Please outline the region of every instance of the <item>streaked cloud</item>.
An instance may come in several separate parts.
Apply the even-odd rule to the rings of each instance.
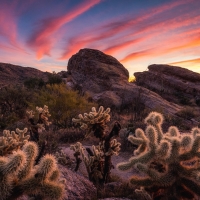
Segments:
[[[178,62],[181,66],[197,71],[199,66],[197,58],[200,52],[200,0],[176,0],[150,1],[143,3],[139,1],[126,0],[127,5],[119,1],[111,0],[107,1],[101,0],[80,0],[74,1],[70,0],[66,1],[45,0],[41,1],[37,0],[1,0],[0,11],[0,62],[10,61],[14,64],[19,64],[24,62],[27,67],[29,65],[47,71],[47,68],[54,71],[59,71],[66,66],[69,58],[83,48],[95,48],[115,57],[129,70],[130,74],[137,70],[141,71],[146,69],[148,64],[158,63],[174,63]],[[119,5],[124,5],[124,11]]]
[[[77,35],[69,40],[66,45],[67,46],[66,50],[62,53],[61,59],[68,59],[80,49],[86,47],[90,47],[96,43],[107,43],[106,49],[100,46],[100,50],[102,50],[108,54],[114,54],[132,46],[140,44],[146,40],[152,39],[156,37],[160,34],[171,31],[180,27],[185,27],[191,24],[199,23],[200,17],[197,12],[190,10],[190,13],[186,12],[184,15],[173,17],[177,13],[169,15],[169,11],[178,7],[181,6],[187,11],[188,7],[187,5],[195,1],[189,0],[185,1],[176,1],[164,4],[155,8],[150,9],[144,13],[142,13],[137,16],[128,16],[121,20],[117,19],[106,24],[98,26],[94,29],[80,35]],[[114,35],[116,38],[112,39]],[[193,15],[193,18],[190,16]],[[110,40],[110,42],[107,41]]]
[[[51,48],[52,48],[54,43],[56,40],[56,38],[54,38],[54,33],[59,30],[62,26],[71,21],[88,10],[92,7],[100,2],[100,0],[87,0],[80,4],[79,4],[69,12],[61,16],[57,17],[53,17],[42,20],[39,25],[35,31],[31,36],[28,41],[28,44],[33,48],[34,48],[37,53],[37,58],[40,59],[45,55],[50,55]]]
[[[196,59],[187,60],[177,61],[179,62],[168,63],[169,65],[178,66],[184,67],[190,70],[195,71],[199,73],[200,73],[200,58],[196,58]]]

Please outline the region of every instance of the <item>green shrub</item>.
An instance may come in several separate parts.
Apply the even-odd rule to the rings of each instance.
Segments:
[[[33,77],[35,78],[30,78],[24,81],[25,88],[26,87],[30,89],[40,88],[44,86],[45,84],[44,80],[41,78]]]
[[[72,126],[71,118],[76,115],[80,112],[84,112],[90,108],[92,106],[97,105],[94,103],[88,102],[87,97],[85,96],[81,96],[75,91],[69,90],[67,89],[65,84],[63,83],[61,84],[47,85],[36,93],[34,94],[33,99],[34,99],[30,105],[31,108],[35,108],[36,105],[42,106],[45,104],[51,108],[52,123],[57,127],[54,128],[65,128],[71,126]]]
[[[28,102],[30,102],[32,98],[32,96],[31,92],[26,89],[19,86],[7,86],[9,87],[2,88],[0,92],[1,92],[0,99],[0,129],[5,129],[7,126],[12,124],[18,120],[24,118],[25,116],[26,110],[28,107]]]
[[[54,72],[53,73],[48,75],[48,79],[47,84],[53,85],[54,84],[61,84],[63,81],[61,77]]]

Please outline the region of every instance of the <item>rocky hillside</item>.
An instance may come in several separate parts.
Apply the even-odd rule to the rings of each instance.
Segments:
[[[113,106],[118,108],[123,107],[128,107],[138,100],[138,98],[144,103],[146,107],[153,109],[158,107],[162,108],[165,112],[170,114],[174,114],[182,108],[178,104],[170,103],[154,92],[144,87],[141,87],[135,84],[127,82],[129,76],[128,72],[122,64],[114,58],[101,52],[97,50],[89,49],[81,49],[78,53],[72,56],[69,61],[67,69],[69,73],[68,84],[80,89],[84,93],[89,93],[92,97],[93,100],[105,106],[113,107]]]
[[[48,72],[43,72],[34,68],[28,67],[23,67],[6,63],[0,63],[0,87],[7,85],[13,84],[14,85],[23,83],[26,79],[34,77],[41,78],[45,80],[47,80],[47,78]]]
[[[147,88],[157,93],[167,100],[169,101],[173,101],[175,103],[185,105],[200,105],[200,74],[196,73],[184,68],[178,67],[174,67],[167,65],[154,65],[156,64],[148,66],[149,71],[139,72],[138,72],[134,74],[136,78],[136,84],[143,87]]]
[[[178,120],[183,117],[190,121],[192,120],[193,126],[198,124],[200,120],[197,113],[200,113],[200,74],[178,67],[174,67],[166,65],[149,65],[149,71],[135,73],[136,79],[136,83],[128,83],[129,74],[126,68],[115,58],[100,51],[92,49],[82,49],[71,57],[68,63],[67,72],[57,73],[65,79],[67,88],[78,90],[80,94],[88,94],[91,101],[94,101],[106,107],[110,107],[120,111],[125,109],[130,113],[134,113],[136,118],[138,113],[139,116],[141,110],[154,111],[161,111],[167,116],[178,118]],[[10,64],[0,63],[0,85],[23,83],[24,80],[31,77],[47,78],[47,73],[28,67],[22,67]],[[184,123],[188,123],[188,121],[184,121]]]

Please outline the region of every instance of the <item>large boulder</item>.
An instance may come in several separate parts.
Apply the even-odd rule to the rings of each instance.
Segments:
[[[64,200],[88,200],[95,199],[97,195],[97,190],[95,186],[86,178],[81,175],[70,170],[60,165],[59,168],[61,171],[63,175],[63,179],[64,177],[67,181],[66,186],[66,194],[64,198]]]
[[[129,75],[128,71],[118,60],[111,56],[107,55],[102,52],[98,50],[90,49],[81,49],[78,53],[72,56],[69,60],[67,69],[68,71],[71,75],[76,84],[81,85],[83,90],[89,90],[91,94],[92,93],[99,93],[108,90],[112,87],[113,84],[120,83],[118,84],[128,82]]]
[[[67,70],[68,68],[68,80],[71,80],[66,84],[68,85],[73,83],[81,92],[90,94],[93,100],[104,106],[109,107],[115,107],[119,108],[137,103],[138,100],[144,104],[151,109],[161,108],[165,113],[174,114],[182,108],[176,104],[172,104],[162,98],[157,94],[147,89],[128,82],[129,74],[126,68],[116,59],[111,56],[107,55],[102,52],[98,50],[90,49],[81,49],[78,53],[72,56],[69,60]]]

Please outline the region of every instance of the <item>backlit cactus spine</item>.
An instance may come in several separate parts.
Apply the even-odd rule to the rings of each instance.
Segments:
[[[29,135],[25,135],[27,132],[27,128],[21,130],[17,128],[15,133],[15,131],[4,130],[3,132],[3,136],[1,137],[0,138],[0,156],[6,155],[12,152],[12,151],[20,149],[28,140],[30,136]]]
[[[12,199],[16,199],[20,196],[24,194],[29,195],[38,195],[45,199],[53,200],[62,199],[64,194],[64,183],[63,185],[64,180],[60,180],[59,175],[59,171],[57,167],[56,159],[51,155],[47,154],[41,159],[38,165],[34,165],[35,159],[38,154],[38,146],[33,142],[28,142],[23,146],[22,150],[15,151],[7,157],[3,156],[0,157],[0,200]]]
[[[103,169],[99,163],[103,163],[104,159],[103,155],[103,151],[100,151],[100,149],[98,147],[92,146],[92,151],[86,155],[85,149],[80,142],[78,142],[74,145],[71,145],[70,148],[71,149],[76,152],[79,152],[83,160],[86,167],[88,173],[89,179],[97,184],[99,183],[99,179],[102,179],[103,177]]]
[[[197,128],[192,129],[191,133],[184,134],[180,134],[178,127],[170,126],[167,133],[163,133],[161,126],[163,122],[163,116],[156,112],[151,112],[145,120],[147,127],[145,131],[137,129],[135,133],[136,137],[130,135],[128,140],[139,147],[134,151],[134,156],[130,158],[128,162],[120,163],[118,164],[117,168],[124,171],[133,167],[146,176],[142,176],[135,174],[130,178],[130,182],[135,185],[140,186],[151,192],[153,199],[158,193],[161,198],[168,198],[181,199],[182,197],[193,198],[195,194],[200,196],[200,168],[199,164],[200,154],[199,152],[200,148],[200,130]]]
[[[89,156],[85,156],[84,149],[80,142],[72,146],[72,148],[75,152],[75,156],[77,160],[77,167],[79,162],[80,164],[80,159],[77,158],[78,154],[81,154],[87,169],[90,180],[97,184],[104,183],[108,181],[110,177],[110,171],[112,167],[111,158],[112,155],[118,155],[120,148],[120,143],[115,139],[113,139],[114,136],[118,136],[121,127],[119,123],[115,121],[113,128],[109,134],[105,130],[107,126],[106,122],[110,121],[110,107],[105,110],[102,105],[97,112],[94,106],[89,114],[85,113],[83,114],[85,115],[79,114],[77,119],[73,118],[72,121],[75,123],[80,124],[81,128],[87,131],[87,135],[92,133],[95,137],[99,138],[100,141],[98,146],[92,146],[92,150],[87,148],[86,149],[88,152]],[[76,153],[77,149],[80,151]]]
[[[97,113],[95,106],[94,108],[93,106],[91,112],[87,113],[84,113],[84,115],[80,114],[78,115],[78,119],[73,118],[72,120],[73,122],[81,125],[80,129],[87,130],[89,134],[96,128],[96,126],[97,124],[102,131],[100,133],[98,130],[98,134],[102,134],[100,135],[95,135],[95,133],[93,134],[97,137],[103,137],[103,136],[105,133],[103,129],[105,128],[106,124],[106,123],[110,121],[110,108],[107,108],[105,111],[103,106],[100,106],[100,107]]]

